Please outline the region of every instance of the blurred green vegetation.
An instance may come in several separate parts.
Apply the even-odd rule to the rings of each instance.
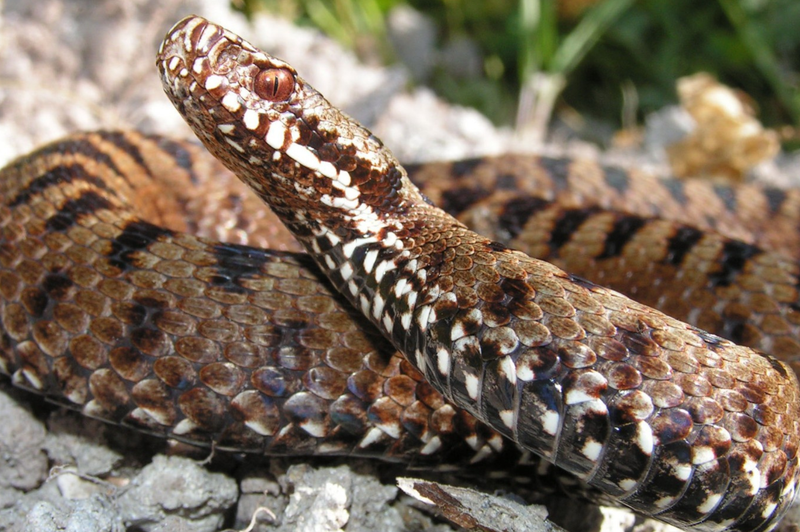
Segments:
[[[549,117],[552,106],[569,108],[583,115],[619,126],[623,121],[623,92],[634,95],[636,119],[676,101],[675,81],[682,76],[705,70],[748,94],[758,104],[761,120],[769,126],[800,125],[800,91],[797,86],[800,57],[800,3],[796,0],[721,0],[702,2],[691,0],[416,0],[234,0],[234,4],[247,13],[265,10],[286,16],[301,24],[314,25],[368,60],[392,61],[394,56],[385,23],[390,10],[404,4],[419,10],[435,22],[439,47],[466,37],[479,47],[483,69],[482,75],[470,80],[437,67],[425,82],[450,101],[476,107],[497,123],[512,124],[518,115],[519,96]]]

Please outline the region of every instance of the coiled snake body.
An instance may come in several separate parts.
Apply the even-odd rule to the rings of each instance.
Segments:
[[[173,197],[143,194],[154,174],[172,172],[197,179],[191,148],[137,135],[93,134],[47,148],[6,168],[0,185],[2,368],[15,382],[77,406],[87,414],[192,441],[214,441],[223,447],[274,453],[363,454],[408,461],[445,460],[481,461],[508,446],[500,435],[570,471],[635,510],[681,526],[705,530],[766,530],[776,523],[796,491],[800,401],[795,374],[777,359],[705,332],[472,232],[426,200],[380,141],[329,104],[287,65],[199,17],[188,17],[170,30],[157,59],[167,93],[207,148],[274,209],[328,279],[407,359],[400,358],[367,326],[352,320],[353,310],[315,281],[307,259],[294,255],[208,241],[140,220],[134,211],[164,222],[181,199],[180,183]],[[764,258],[760,279],[787,309],[776,311],[792,329],[788,260]],[[672,227],[673,257],[686,254],[703,236]],[[149,151],[170,150],[177,164],[161,169]],[[757,338],[791,352],[793,346],[773,331]],[[600,211],[587,211],[571,220],[586,220]],[[724,286],[738,286],[729,270]]]

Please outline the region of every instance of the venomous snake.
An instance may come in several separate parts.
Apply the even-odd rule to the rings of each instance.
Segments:
[[[329,104],[286,64],[259,51],[235,35],[200,18],[190,16],[169,32],[157,59],[167,93],[209,151],[266,200],[312,257],[216,242],[184,234],[172,213],[188,204],[182,188],[214,170],[186,145],[134,134],[88,134],[46,147],[7,166],[0,182],[0,318],[3,322],[0,366],[17,384],[48,395],[90,415],[189,441],[213,441],[223,448],[278,454],[352,454],[415,462],[475,463],[515,449],[503,437],[559,465],[641,513],[696,530],[766,530],[776,523],[793,499],[797,480],[798,388],[793,372],[774,358],[734,344],[472,232],[430,204],[379,140]],[[719,294],[696,318],[703,325],[773,353],[793,357],[797,269],[789,258],[679,224],[611,212],[610,205],[550,207],[531,194],[517,196],[496,227],[532,246],[532,254],[572,256],[581,241],[600,259],[632,262],[645,272],[652,262],[688,283],[685,294],[666,302],[689,310]],[[459,212],[469,195],[480,213],[491,211],[489,175],[465,195],[448,196],[431,180],[425,191]],[[765,207],[791,219],[796,200],[773,196]],[[625,256],[640,235],[665,244],[645,246],[649,253]],[[152,188],[155,175],[176,175],[168,194]],[[353,306],[318,282],[316,271],[321,271]],[[396,356],[376,331],[380,330],[407,358]],[[713,281],[711,289],[698,287],[694,271]],[[495,186],[511,189],[507,173],[499,173]],[[353,317],[360,309],[376,328]],[[742,315],[756,318],[757,326],[744,325]],[[621,186],[611,173],[604,182]]]

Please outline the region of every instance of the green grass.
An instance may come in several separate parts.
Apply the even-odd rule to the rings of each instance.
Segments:
[[[435,20],[440,44],[467,36],[482,50],[483,76],[467,80],[439,68],[423,81],[449,100],[478,108],[498,124],[513,124],[516,119],[539,128],[559,106],[566,106],[586,116],[620,126],[623,112],[623,92],[635,93],[638,106],[634,114],[638,118],[676,101],[675,82],[679,77],[702,71],[710,72],[726,84],[743,90],[759,103],[761,119],[769,125],[800,125],[800,92],[797,87],[800,64],[800,3],[795,0],[720,0],[702,3],[694,0],[599,0],[574,20],[561,16],[555,0],[305,0],[242,0],[245,13],[264,9],[287,16],[301,24],[314,25],[369,60],[392,61],[393,55],[385,29],[387,12],[401,4],[409,4]],[[518,109],[521,95],[524,105]]]

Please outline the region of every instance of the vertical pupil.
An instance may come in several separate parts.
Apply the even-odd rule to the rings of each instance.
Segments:
[[[294,89],[295,81],[293,73],[285,69],[274,68],[261,71],[255,76],[253,89],[257,95],[265,100],[277,102],[287,100],[291,95]]]

